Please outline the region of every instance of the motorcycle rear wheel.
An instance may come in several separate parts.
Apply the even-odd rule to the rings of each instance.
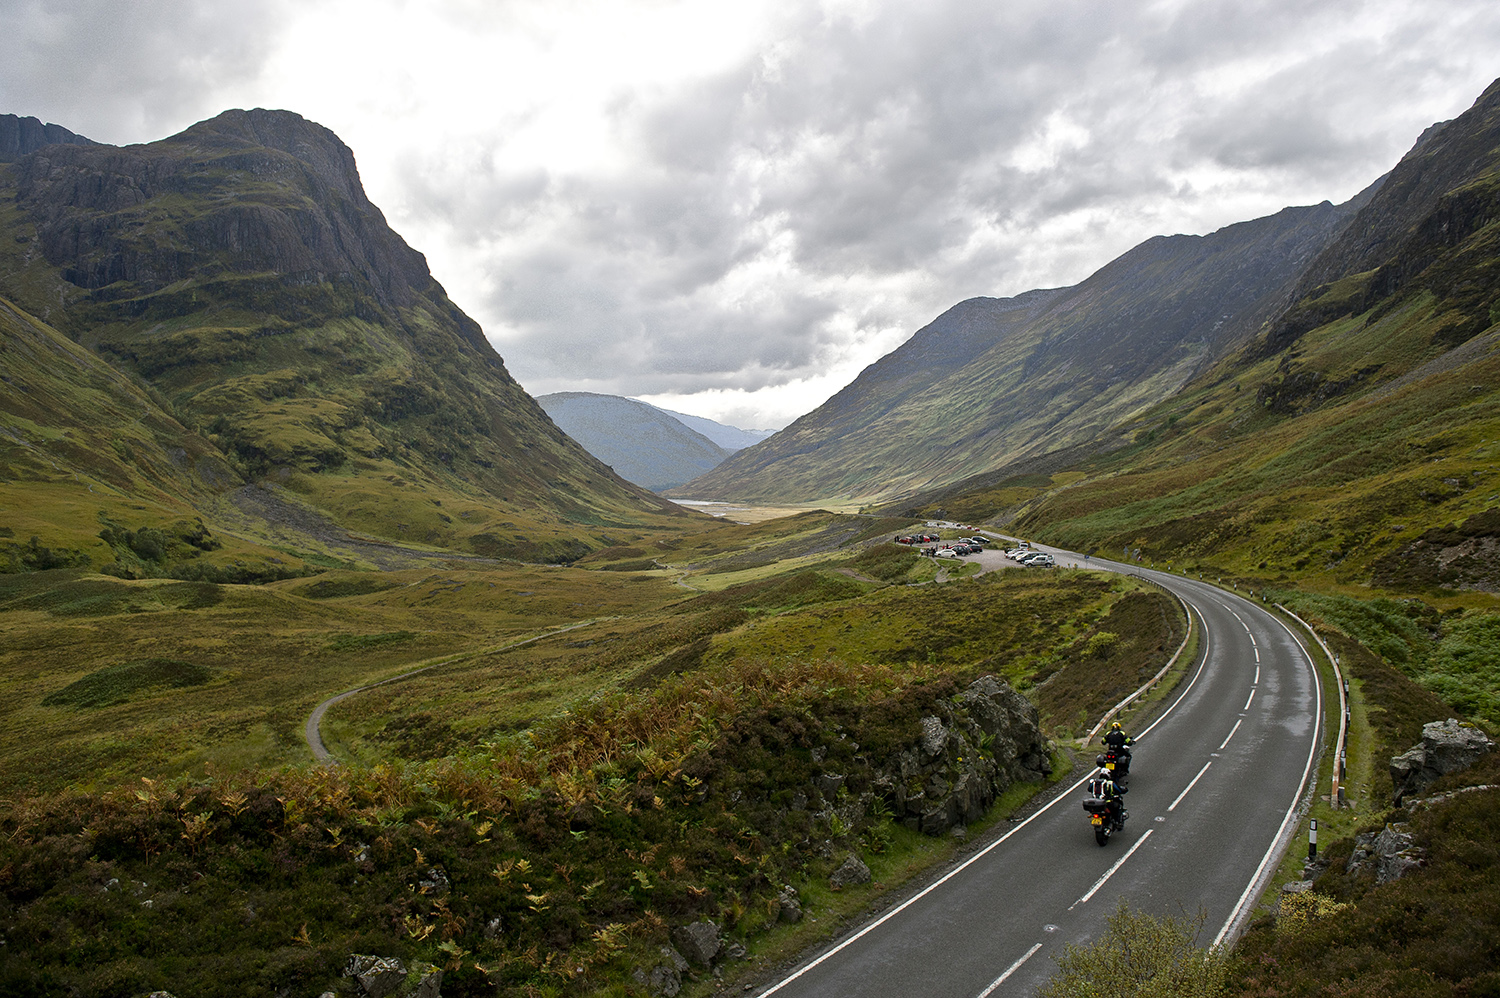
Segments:
[[[1106,826],[1097,826],[1094,830],[1097,844],[1102,847],[1106,845],[1110,836],[1110,829]]]

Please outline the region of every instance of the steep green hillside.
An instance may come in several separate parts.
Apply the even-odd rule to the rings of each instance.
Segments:
[[[981,471],[1091,440],[1170,395],[1279,312],[1302,269],[1344,226],[1368,192],[1346,205],[1289,208],[1276,215],[1227,227],[1208,236],[1157,237],[1142,244],[1075,287],[1031,292],[1013,299],[972,299],[953,307],[815,411],[672,494],[743,501],[892,500],[963,480]]]
[[[1443,127],[1401,165],[1324,257],[1364,269],[1316,286],[1236,357],[1228,359],[1169,400],[1114,430],[1128,445],[1098,456],[1058,460],[1042,474],[1014,474],[929,496],[917,505],[943,505],[957,516],[998,516],[1076,548],[1119,554],[1127,546],[1158,563],[1209,564],[1247,576],[1414,591],[1440,588],[1498,591],[1494,559],[1500,429],[1500,173],[1500,87],[1492,87],[1468,113]],[[1457,177],[1430,162],[1449,149],[1490,148]],[[1369,232],[1383,230],[1384,256],[1370,257]],[[1293,334],[1314,311],[1326,321]],[[1428,207],[1410,217],[1414,202]]]
[[[352,154],[331,132],[288,112],[230,111],[168,139],[142,146],[47,145],[0,168],[0,293],[152,389],[164,408],[233,470],[184,487],[222,491],[243,479],[282,488],[281,501],[345,528],[388,540],[533,560],[571,559],[601,545],[599,527],[662,521],[676,509],[619,479],[559,431],[509,375],[478,327],[450,302],[418,254],[397,237],[362,191]],[[268,510],[249,499],[229,505],[263,518]],[[25,468],[5,469],[6,477],[24,477]]]

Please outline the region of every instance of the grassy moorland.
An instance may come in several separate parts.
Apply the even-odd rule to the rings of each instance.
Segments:
[[[1167,599],[1125,579],[1014,570],[932,584],[933,563],[884,540],[908,521],[813,513],[750,527],[710,522],[697,532],[663,531],[602,550],[582,566],[326,572],[255,585],[99,576],[75,568],[0,577],[0,731],[0,830],[0,991],[114,996],[163,988],[203,995],[347,988],[339,973],[351,952],[374,952],[445,967],[443,994],[638,994],[630,972],[654,965],[672,927],[707,916],[747,950],[746,971],[804,946],[954,846],[903,828],[870,790],[875,763],[978,675],[1002,675],[1042,703],[1044,724],[1062,733],[1155,669],[1181,638],[1183,624]],[[299,734],[303,719],[323,697],[426,666],[426,672],[346,698],[325,719],[324,736],[344,766],[315,769]],[[821,773],[837,770],[848,782],[823,811],[788,806]],[[875,871],[872,884],[831,893],[826,875],[853,852]],[[793,883],[810,917],[796,926],[778,920],[777,892]],[[1037,788],[1015,785],[995,807],[1001,815]]]

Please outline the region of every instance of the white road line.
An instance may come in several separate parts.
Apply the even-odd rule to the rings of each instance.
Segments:
[[[1242,718],[1236,721],[1231,731],[1224,741],[1219,747],[1219,751],[1222,751],[1227,745],[1237,731],[1243,720]]]
[[[1001,975],[976,997],[978,998],[987,998],[1037,952],[1041,949],[1043,944],[1039,942],[1035,944],[1022,956],[1018,959]]]
[[[991,844],[909,899],[842,941],[762,993],[761,998],[775,993],[840,952],[897,915],[941,886],[995,849],[1033,821],[1065,799],[1095,775],[1090,771],[1085,776]]]
[[[1258,665],[1253,682],[1253,685],[1258,685],[1260,674],[1260,668]]]
[[[1279,618],[1272,616],[1299,646],[1314,681],[1315,700],[1313,713],[1314,730],[1302,778],[1275,837],[1233,910],[1215,938],[1210,948],[1217,949],[1232,932],[1245,913],[1251,899],[1263,885],[1263,879],[1269,879],[1268,869],[1274,859],[1283,853],[1290,839],[1292,822],[1300,810],[1304,793],[1307,793],[1308,779],[1320,748],[1323,709],[1321,677],[1308,650],[1294,631]]]
[[[1149,837],[1155,829],[1148,829],[1134,845],[1093,885],[1089,891],[1073,904],[1068,907],[1070,911],[1091,899],[1097,892],[1118,870]]]
[[[1205,765],[1195,777],[1170,805],[1168,809],[1169,812],[1173,811],[1187,795],[1212,764],[1212,760]]]
[[[1252,702],[1256,692],[1256,688],[1252,688],[1252,689],[1243,710],[1247,710]]]
[[[1259,665],[1260,661],[1260,655],[1258,647],[1254,649],[1255,660]]]
[[[1185,604],[1194,612],[1198,612],[1200,621],[1203,625],[1204,646],[1200,653],[1201,659],[1199,668],[1193,678],[1172,705],[1164,711],[1160,717],[1135,737],[1137,741],[1146,736],[1155,727],[1171,715],[1196,684],[1203,673],[1209,660],[1211,647],[1211,636],[1206,625],[1206,621],[1196,607],[1184,600]]]

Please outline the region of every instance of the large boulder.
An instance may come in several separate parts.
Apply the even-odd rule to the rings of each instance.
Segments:
[[[398,993],[406,982],[407,969],[399,958],[359,954],[352,954],[343,972],[344,976],[354,978],[366,998],[387,998]]]
[[[855,855],[851,854],[846,859],[830,876],[830,885],[836,889],[841,889],[847,886],[869,882],[872,878],[872,874],[867,865]]]
[[[690,963],[706,968],[710,966],[722,948],[719,925],[709,920],[705,919],[673,929],[672,935],[673,941],[681,953]]]
[[[1479,729],[1451,719],[1424,724],[1421,743],[1391,760],[1390,769],[1396,801],[1400,802],[1406,794],[1421,791],[1444,775],[1467,768],[1494,749],[1494,743]]]

